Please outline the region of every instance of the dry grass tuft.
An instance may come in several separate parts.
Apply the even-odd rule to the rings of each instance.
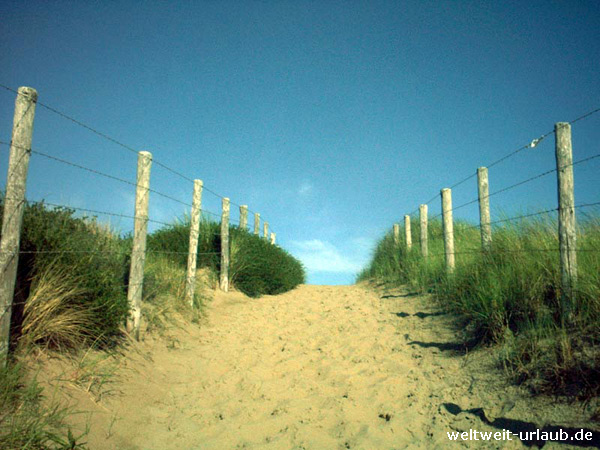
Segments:
[[[72,350],[79,348],[84,344],[88,343],[92,334],[93,315],[94,311],[90,309],[85,309],[79,304],[73,301],[84,295],[84,291],[77,287],[77,281],[70,276],[65,269],[59,268],[51,265],[37,274],[32,282],[32,290],[24,306],[24,314],[20,344],[25,348],[36,347],[42,349]]]

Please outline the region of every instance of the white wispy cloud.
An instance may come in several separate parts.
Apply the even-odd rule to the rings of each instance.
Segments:
[[[292,241],[290,245],[292,253],[301,260],[309,272],[355,273],[361,269],[361,265],[349,258],[344,256],[333,244],[322,240],[314,239],[315,240]]]
[[[298,190],[298,194],[302,196],[305,196],[311,193],[314,189],[313,185],[309,182],[308,181],[304,181],[300,186]]]

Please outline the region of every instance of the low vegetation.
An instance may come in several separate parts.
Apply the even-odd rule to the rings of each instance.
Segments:
[[[446,274],[440,220],[429,223],[429,258],[425,259],[420,255],[419,240],[409,252],[403,242],[396,246],[390,233],[379,241],[370,264],[359,276],[359,280],[376,279],[388,283],[408,285],[417,291],[431,293],[442,307],[456,314],[465,333],[465,342],[498,344],[501,363],[518,382],[525,382],[535,391],[587,398],[600,394],[600,243],[600,220],[589,218],[579,226],[577,243],[579,274],[574,299],[561,292],[557,228],[556,220],[549,216],[542,216],[535,220],[525,219],[494,229],[491,250],[482,253],[479,229],[465,222],[455,222],[456,271],[451,275]],[[418,230],[418,223],[414,222],[411,229]]]
[[[230,267],[231,279],[235,287],[250,297],[257,297],[264,294],[275,295],[288,291],[305,281],[305,272],[302,264],[281,247],[271,245],[267,240],[235,228],[232,233],[231,252],[231,263]]]

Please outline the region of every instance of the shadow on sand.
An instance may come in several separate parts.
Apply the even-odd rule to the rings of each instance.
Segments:
[[[380,297],[380,299],[397,298],[402,298],[415,297],[419,295],[418,293],[414,292],[410,293],[400,294],[386,294]]]
[[[437,348],[442,351],[446,351],[451,352],[457,354],[463,354],[468,352],[477,346],[478,342],[477,340],[471,340],[464,342],[432,342],[412,341],[407,343],[410,345],[416,345],[423,348],[430,348],[432,347]]]
[[[419,312],[412,314],[411,314],[403,312],[390,313],[399,317],[406,318],[404,317],[415,316],[422,319],[423,319],[427,317],[439,316],[447,314],[448,313],[443,312],[439,311],[441,312],[424,313],[426,312]]]

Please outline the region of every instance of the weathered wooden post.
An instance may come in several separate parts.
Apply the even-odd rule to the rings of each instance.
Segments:
[[[420,222],[420,241],[421,253],[424,258],[428,257],[428,204],[422,204],[419,206]]]
[[[268,239],[268,235],[269,223],[265,221],[263,224],[263,237],[266,241]]]
[[[400,240],[400,225],[398,224],[394,224],[393,227],[393,238],[394,244],[397,248],[399,246]]]
[[[230,202],[229,198],[223,198],[222,203],[221,237],[221,259],[220,282],[220,287],[224,292],[228,292],[229,282],[228,278],[229,266],[229,222]]]
[[[247,226],[247,222],[248,206],[246,205],[242,205],[239,207],[240,215],[240,225],[239,223],[240,228],[246,230]]]
[[[35,89],[28,87],[20,87],[16,97],[5,194],[0,249],[0,368],[6,367],[10,343],[10,327],[20,245],[20,236],[25,198],[26,184],[31,148],[35,111],[38,94]]]
[[[453,224],[451,189],[447,188],[441,190],[442,204],[443,230],[445,255],[446,269],[448,274],[452,274],[454,272],[455,264],[454,245]]]
[[[128,301],[130,312],[127,322],[127,330],[134,335],[135,339],[139,340],[141,314],[141,306],[143,283],[148,217],[150,174],[152,159],[151,153],[146,151],[141,151],[138,155],[136,196],[135,200],[134,219],[134,231],[129,280],[128,293]]]
[[[577,280],[576,228],[574,193],[574,183],[572,159],[571,126],[566,122],[555,123],[555,148],[557,168],[558,194],[558,223],[561,275],[563,312],[568,322],[572,321],[572,311],[576,302],[575,287]]]
[[[489,250],[491,245],[492,237],[491,222],[490,217],[489,194],[488,169],[485,167],[479,167],[477,170],[478,188],[479,204],[481,241],[483,250]]]
[[[275,233],[271,232],[270,235],[270,241],[271,245],[274,245],[275,244],[275,240],[276,236]]]
[[[194,180],[194,186],[190,224],[189,249],[187,266],[186,289],[186,299],[192,308],[193,306],[197,261],[198,243],[200,220],[203,183],[201,180]]]
[[[412,241],[411,224],[411,220],[409,215],[405,215],[404,217],[405,231],[405,238],[407,250],[411,251],[412,245]]]
[[[259,234],[260,219],[260,215],[259,213],[255,213],[254,216],[254,235],[258,236]]]

